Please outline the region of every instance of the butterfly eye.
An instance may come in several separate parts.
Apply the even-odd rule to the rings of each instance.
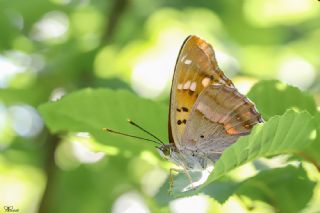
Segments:
[[[165,156],[169,156],[171,152],[170,148],[166,147],[162,149],[162,151]]]

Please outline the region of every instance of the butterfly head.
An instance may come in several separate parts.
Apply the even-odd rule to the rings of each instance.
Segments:
[[[170,159],[170,157],[173,151],[174,147],[172,144],[165,144],[161,145],[159,148],[158,146],[158,150],[161,156],[166,159]]]

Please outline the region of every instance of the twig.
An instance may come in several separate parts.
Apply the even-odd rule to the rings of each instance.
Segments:
[[[39,208],[39,213],[44,213],[49,212],[51,201],[51,197],[54,186],[54,180],[57,169],[55,164],[54,157],[55,151],[58,144],[59,140],[58,136],[54,135],[51,135],[47,130],[48,139],[47,139],[45,144],[43,145],[47,147],[47,153],[45,161],[45,168],[44,168],[46,175],[47,179],[46,186]]]
[[[114,0],[114,3],[109,16],[108,18],[108,22],[106,22],[107,25],[105,29],[104,39],[106,42],[110,42],[112,40],[114,32],[121,16],[125,10],[128,5],[129,1],[130,0]]]

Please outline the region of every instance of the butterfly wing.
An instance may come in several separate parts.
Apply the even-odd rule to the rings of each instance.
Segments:
[[[181,49],[176,62],[175,71],[173,77],[170,99],[169,128],[169,138],[170,142],[175,144],[179,148],[181,143],[182,135],[185,129],[187,120],[191,111],[192,107],[196,101],[199,95],[203,90],[205,88],[214,83],[224,84],[232,88],[234,87],[232,83],[223,73],[218,66],[212,46],[203,40],[195,36],[189,36],[185,41]]]
[[[255,124],[263,122],[260,113],[258,113],[253,103],[243,95],[238,92],[234,87],[230,87],[222,84],[218,84],[214,85],[211,85],[204,90],[200,95],[192,109],[190,116],[187,122],[187,126],[182,139],[182,149],[197,150],[206,153],[214,162],[218,159],[223,151],[227,147],[237,140],[239,136],[249,134],[252,128]]]

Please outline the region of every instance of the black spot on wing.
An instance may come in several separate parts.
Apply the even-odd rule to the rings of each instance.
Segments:
[[[194,91],[190,90],[189,89],[188,93],[191,97],[194,93]]]
[[[184,112],[188,112],[188,108],[184,107],[182,107],[182,109]]]

